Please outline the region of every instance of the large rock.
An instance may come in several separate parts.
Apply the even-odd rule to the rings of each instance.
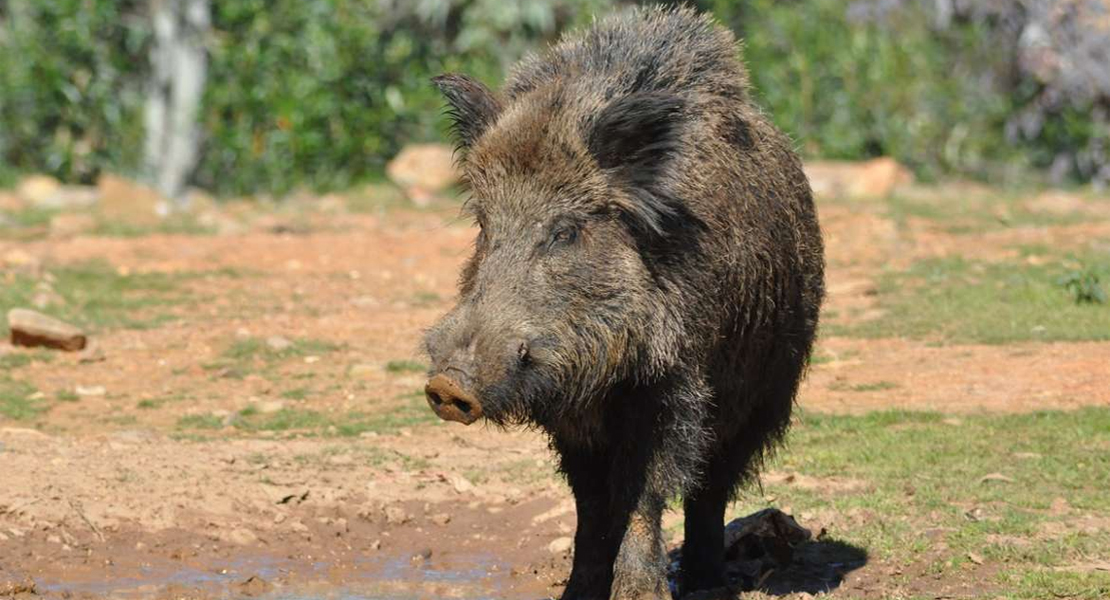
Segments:
[[[68,351],[78,351],[84,349],[87,343],[87,338],[83,331],[74,326],[43,314],[27,309],[16,308],[9,311],[8,316],[8,321],[11,334],[11,342],[14,346],[37,347],[45,347]]]
[[[31,175],[22,179],[17,186],[16,194],[25,204],[39,208],[50,209],[76,209],[85,208],[95,205],[99,198],[98,190],[92,187],[75,185],[63,185],[52,177],[44,175]]]
[[[113,174],[102,174],[99,179],[97,185],[99,191],[101,212],[106,219],[139,225],[154,225],[170,211],[170,202],[150,186]]]
[[[863,162],[828,161],[813,161],[805,164],[805,171],[815,195],[819,197],[850,197],[881,198],[889,196],[899,188],[913,183],[913,174],[891,157],[881,157]]]
[[[452,147],[441,144],[419,144],[407,146],[392,160],[387,164],[386,172],[391,181],[398,185],[413,202],[419,206],[425,206],[437,196],[459,182],[459,174],[455,167]]]
[[[61,185],[59,181],[52,177],[44,175],[32,175],[22,178],[17,186],[16,191],[17,195],[24,201],[29,204],[37,206],[41,206],[50,202],[61,189]]]

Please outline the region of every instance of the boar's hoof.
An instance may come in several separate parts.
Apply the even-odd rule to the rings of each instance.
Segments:
[[[475,396],[464,391],[459,384],[444,374],[440,374],[433,377],[427,384],[425,388],[425,393],[429,404],[438,417],[448,421],[454,421],[469,425],[482,416],[482,407]]]

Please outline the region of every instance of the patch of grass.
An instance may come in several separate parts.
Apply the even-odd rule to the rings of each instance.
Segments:
[[[311,356],[322,356],[340,349],[341,345],[323,340],[308,338],[290,340],[290,346],[279,349],[272,346],[264,339],[255,337],[248,337],[233,341],[215,361],[204,364],[203,368],[209,371],[220,371],[224,377],[241,378],[247,374],[261,368],[267,370],[281,362],[293,358]]]
[[[0,223],[7,225],[0,228],[0,239],[6,239],[20,241],[27,241],[44,238],[48,235],[49,231],[48,227],[51,219],[58,211],[53,209],[34,207],[27,207],[20,210],[0,213]]]
[[[177,422],[178,429],[192,429],[213,430],[222,429],[224,425],[224,419],[218,415],[208,414],[200,414],[196,415],[189,415],[181,417]]]
[[[414,294],[412,302],[415,307],[425,307],[433,305],[439,302],[442,298],[438,293],[430,291],[419,291]]]
[[[897,383],[886,381],[873,382],[850,385],[838,384],[831,385],[830,389],[834,391],[843,391],[864,392],[881,391],[895,389],[899,387]]]
[[[426,365],[417,361],[407,360],[390,360],[385,367],[386,371],[392,373],[424,373],[427,369]]]
[[[203,225],[193,215],[185,214],[173,214],[153,224],[146,225],[126,222],[113,219],[99,219],[90,234],[106,237],[134,238],[158,234],[167,235],[185,235],[194,236],[213,235],[217,232],[215,227]]]
[[[141,409],[156,409],[161,407],[163,403],[161,401],[153,399],[145,399],[140,401],[136,404],[136,408]]]
[[[1110,408],[1088,408],[1069,412],[967,416],[954,421],[939,414],[893,411],[857,416],[803,415],[789,434],[786,445],[768,467],[803,475],[816,483],[806,486],[785,482],[763,483],[762,492],[812,526],[818,512],[834,538],[865,549],[871,556],[893,564],[919,565],[942,578],[967,579],[971,552],[982,557],[992,580],[983,583],[1010,591],[1014,598],[1052,597],[1048,590],[1066,592],[1068,597],[1099,597],[1110,589],[1110,573],[1066,571],[1110,554],[1110,429]],[[763,501],[750,497],[734,508],[736,516],[762,508]],[[859,483],[854,488],[835,485],[845,480]],[[920,563],[928,555],[929,565]]]
[[[174,318],[170,309],[175,306],[197,301],[184,286],[186,281],[214,274],[199,272],[160,273],[123,273],[102,260],[64,265],[48,270],[54,282],[52,288],[65,300],[64,304],[48,311],[51,315],[94,331],[119,328],[138,329],[151,328]],[[31,304],[37,280],[26,275],[15,275],[10,282],[6,281],[0,287],[0,312]],[[0,324],[0,335],[7,335],[7,322]],[[227,276],[221,272],[215,276]]]
[[[77,402],[80,400],[80,396],[73,391],[69,390],[58,390],[55,396],[58,401],[65,402]]]
[[[0,377],[0,417],[15,420],[31,420],[50,408],[40,399],[32,398],[36,393],[36,389],[28,383]]]
[[[954,198],[942,196],[922,198],[911,198],[896,195],[886,200],[885,213],[901,227],[912,217],[931,221],[947,233],[958,234],[972,234],[984,231],[1026,226],[1056,226],[1078,223],[1090,218],[1082,213],[1055,213],[1031,210],[1026,203],[1029,198],[1027,194],[1019,192],[997,193],[986,194],[966,194]]]
[[[285,399],[294,400],[303,400],[308,397],[310,390],[302,387],[288,390],[282,392],[281,397]]]
[[[234,341],[222,354],[223,358],[234,361],[260,360],[268,362],[278,361],[296,357],[327,354],[339,349],[340,345],[327,341],[309,338],[302,338],[291,341],[291,345],[286,348],[280,349],[273,348],[263,339],[251,337]]]
[[[36,352],[14,352],[0,355],[0,369],[10,370],[27,366],[36,362],[50,363],[54,360],[54,355],[47,351],[38,351]]]
[[[368,413],[357,411],[342,413],[329,413],[308,409],[284,408],[276,412],[263,414],[253,405],[241,410],[229,423],[243,433],[276,432],[312,436],[356,437],[365,432],[394,433],[401,429],[422,426],[437,426],[440,422],[425,404],[422,391],[417,399],[415,393],[402,396],[403,403],[381,413]],[[191,415],[178,421],[179,429],[221,429],[225,420],[213,415]]]
[[[1009,262],[989,263],[955,257],[919,261],[903,272],[887,272],[880,277],[877,290],[879,308],[883,311],[880,318],[843,325],[830,324],[829,331],[835,334],[869,337],[912,337],[959,343],[982,343],[997,344],[1031,340],[1057,341],[1110,340],[1110,306],[1094,304],[1077,304],[1071,294],[1057,283],[1070,264],[1084,264],[1101,272],[1110,272],[1110,256],[1088,256],[1076,259],[1070,258],[1039,265]]]

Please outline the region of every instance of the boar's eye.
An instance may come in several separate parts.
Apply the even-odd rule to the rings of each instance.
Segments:
[[[579,225],[572,223],[560,223],[554,227],[551,233],[547,244],[549,249],[567,245],[574,243],[577,239],[579,232]]]

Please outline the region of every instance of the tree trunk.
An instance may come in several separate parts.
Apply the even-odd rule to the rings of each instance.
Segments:
[[[201,138],[198,120],[205,85],[207,66],[205,43],[210,27],[209,0],[151,0],[151,13],[153,21],[154,41],[151,53],[152,73],[145,115],[146,128],[145,171],[148,181],[163,195],[179,204],[183,201],[185,187],[198,162]]]

